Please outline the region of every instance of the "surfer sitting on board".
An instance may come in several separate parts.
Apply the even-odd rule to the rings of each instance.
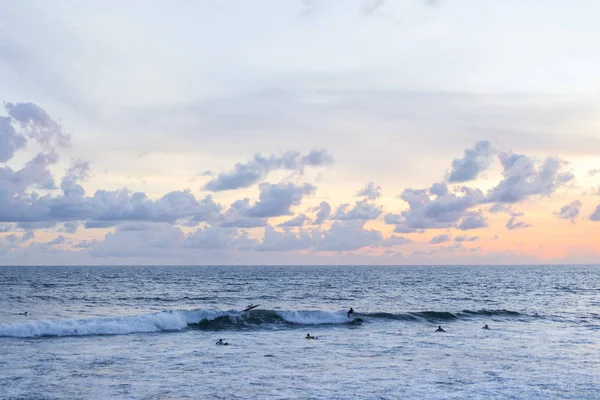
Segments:
[[[354,312],[353,308],[349,308],[351,309],[347,312],[348,319],[350,316],[354,316]]]
[[[444,332],[446,331],[442,328],[440,327],[442,326],[438,326],[438,329],[434,332]]]
[[[489,330],[490,329],[488,325],[487,324],[481,329]]]
[[[230,345],[226,342],[223,342],[223,339],[219,339],[216,343],[216,345]]]

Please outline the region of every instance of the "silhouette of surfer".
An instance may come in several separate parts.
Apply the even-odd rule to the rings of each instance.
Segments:
[[[305,338],[306,339],[317,339],[317,337],[313,336],[311,336],[308,332]]]
[[[353,308],[350,308],[348,312],[347,313],[348,318],[350,318],[350,316],[354,316],[354,312]]]
[[[488,325],[487,324],[481,329],[489,330],[490,329]]]
[[[442,328],[440,327],[442,326],[438,326],[438,329],[434,332],[444,332],[446,331]]]
[[[229,343],[227,342],[223,342],[223,339],[219,339],[216,343],[216,345],[229,345]]]

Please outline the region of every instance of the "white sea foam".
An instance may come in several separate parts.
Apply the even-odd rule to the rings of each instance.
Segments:
[[[175,312],[163,312],[152,314],[135,316],[68,320],[41,320],[15,324],[0,324],[0,336],[17,337],[60,336],[108,335],[182,330],[187,327],[189,317],[183,312],[177,311]]]
[[[333,312],[329,311],[278,311],[277,314],[287,321],[292,323],[309,325],[322,324],[339,324],[348,322],[348,318],[346,312],[342,310],[342,311]]]

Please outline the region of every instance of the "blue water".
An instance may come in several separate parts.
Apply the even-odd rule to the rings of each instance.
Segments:
[[[238,267],[0,267],[0,398],[55,399],[399,399],[600,399],[600,266],[320,267]],[[261,304],[257,309],[243,314],[242,309],[251,302]],[[356,320],[345,315],[350,306],[357,312]],[[222,337],[230,346],[214,345]],[[319,337],[315,340],[305,340],[306,333]],[[447,332],[433,332],[440,324]],[[491,330],[481,330],[486,323]]]

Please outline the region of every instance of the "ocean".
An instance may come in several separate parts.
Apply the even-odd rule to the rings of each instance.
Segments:
[[[336,266],[90,267],[0,267],[0,399],[583,399],[600,399],[600,266]],[[249,312],[240,311],[252,303],[260,306]],[[224,347],[214,344],[221,338],[230,345]],[[353,318],[346,315],[350,306],[357,313]],[[305,340],[307,333],[319,339]],[[440,325],[446,332],[435,332]]]

